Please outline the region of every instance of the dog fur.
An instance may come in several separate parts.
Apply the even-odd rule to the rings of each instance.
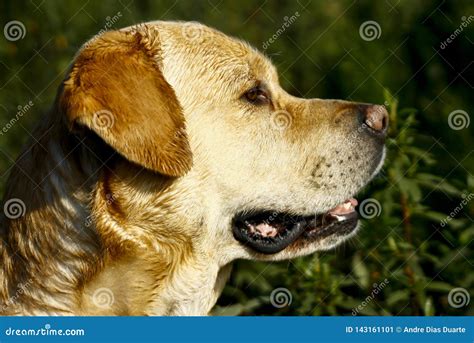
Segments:
[[[217,300],[230,274],[232,261],[239,259],[281,260],[332,248],[352,235],[332,236],[316,241],[299,240],[282,251],[272,255],[258,253],[234,240],[230,227],[235,213],[267,208],[302,215],[324,212],[353,195],[371,179],[381,166],[384,156],[383,141],[360,130],[359,116],[361,104],[336,100],[302,99],[291,96],[279,86],[276,69],[266,57],[245,43],[198,23],[170,22],[150,22],[93,37],[79,52],[58,92],[55,103],[35,131],[33,140],[17,160],[7,184],[5,199],[21,199],[27,210],[18,218],[1,217],[0,313],[8,315],[207,315]],[[271,95],[270,103],[258,106],[244,102],[241,95],[257,84],[263,84]]]

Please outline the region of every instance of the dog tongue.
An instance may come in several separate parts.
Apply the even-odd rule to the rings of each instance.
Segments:
[[[357,206],[358,202],[355,198],[350,198],[343,203],[338,205],[334,208],[328,211],[329,214],[334,215],[342,215],[354,212],[355,210],[355,206]]]
[[[258,232],[261,236],[266,237],[274,237],[278,234],[278,230],[276,227],[272,226],[265,222],[257,225],[251,225],[249,229],[253,232]]]

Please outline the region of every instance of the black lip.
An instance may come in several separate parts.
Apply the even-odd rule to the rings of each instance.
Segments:
[[[270,211],[261,211],[251,215],[237,215],[233,221],[232,226],[234,238],[244,245],[260,253],[267,254],[274,254],[283,250],[300,238],[310,241],[320,240],[332,235],[345,235],[351,232],[356,228],[358,219],[357,211],[344,216],[343,220],[338,221],[336,217],[331,216],[327,217],[327,214],[308,216],[296,216]],[[246,224],[248,220],[256,222],[270,222],[274,221],[287,228],[275,237],[264,237],[250,232]]]
[[[334,221],[323,227],[317,230],[313,231],[306,231],[303,233],[304,237],[313,240],[323,239],[329,236],[336,234],[339,236],[343,236],[348,234],[353,231],[357,227],[358,219],[358,213],[355,211],[351,213],[344,216],[344,220],[340,221]]]

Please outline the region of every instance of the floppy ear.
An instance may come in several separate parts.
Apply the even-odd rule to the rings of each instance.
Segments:
[[[180,176],[188,171],[192,162],[192,158],[186,134],[183,113],[175,93],[171,86],[166,82],[160,69],[161,53],[159,34],[156,29],[142,26],[131,32],[117,31],[107,32],[87,43],[76,58],[59,98],[59,105],[66,117],[70,128],[78,124],[94,131],[108,144],[127,159],[154,171],[173,176]]]

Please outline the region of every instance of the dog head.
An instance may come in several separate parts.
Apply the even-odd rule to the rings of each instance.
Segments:
[[[384,160],[384,140],[389,117],[383,106],[332,100],[297,98],[285,92],[279,84],[277,71],[269,59],[245,43],[200,24],[175,22],[153,22],[119,31],[105,33],[86,44],[76,59],[58,101],[70,126],[79,125],[92,130],[127,160],[160,175],[171,177],[170,190],[174,204],[167,204],[174,216],[188,217],[181,222],[188,227],[179,233],[194,237],[201,250],[218,250],[223,264],[235,258],[282,259],[332,248],[355,233],[357,228],[356,200],[352,198],[378,171]],[[157,210],[163,218],[163,192],[147,191],[146,211]],[[172,230],[161,222],[155,233],[161,235],[160,230]]]

